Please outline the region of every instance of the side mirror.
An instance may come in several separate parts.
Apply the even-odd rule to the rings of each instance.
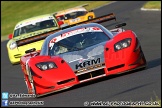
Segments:
[[[126,23],[122,23],[115,26],[115,28],[117,28],[121,27],[126,26]]]
[[[26,54],[29,53],[36,51],[36,49],[35,48],[31,48],[31,49],[25,51]]]
[[[13,34],[12,33],[8,35],[8,39],[12,39],[13,38]]]

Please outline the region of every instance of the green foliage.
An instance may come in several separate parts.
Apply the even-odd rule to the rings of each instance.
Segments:
[[[144,6],[144,8],[153,9],[161,9],[161,1],[151,1],[147,2]]]
[[[88,4],[90,5],[86,7],[88,8],[86,9],[90,10],[96,8],[99,6],[103,5],[110,2],[111,1],[1,1],[1,36],[5,36],[5,38],[4,37],[0,39],[3,39],[7,38],[8,34],[12,33],[15,26],[19,21],[35,16],[41,15],[43,14],[52,13],[66,9],[74,7],[80,5],[89,3]]]

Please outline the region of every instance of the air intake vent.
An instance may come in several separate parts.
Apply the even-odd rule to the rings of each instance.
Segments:
[[[78,76],[78,80],[80,81],[92,78],[94,78],[101,75],[105,74],[104,69],[99,69],[101,70],[98,70],[91,72],[79,75]]]
[[[118,65],[113,67],[108,68],[108,71],[114,70],[120,68],[124,67],[126,65],[124,64],[120,64],[122,65]]]

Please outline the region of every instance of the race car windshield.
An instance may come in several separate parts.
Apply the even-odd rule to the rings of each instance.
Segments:
[[[23,34],[28,33],[30,33],[36,31],[45,29],[53,27],[56,27],[57,26],[56,22],[52,19],[48,20],[46,20],[39,22],[38,22],[34,24],[27,25],[17,29],[14,31],[14,37],[16,37]]]
[[[75,11],[77,12],[68,13],[70,14],[65,14],[65,19],[69,20],[67,19],[73,19],[78,17],[83,16],[88,12],[84,11]]]
[[[109,39],[109,37],[103,32],[85,32],[87,33],[83,33],[71,36],[61,40],[62,41],[57,41],[59,42],[54,43],[54,45],[49,48],[49,52],[48,55],[52,56],[57,55],[68,52],[74,51],[81,50],[94,45],[98,44],[102,42],[108,41]]]

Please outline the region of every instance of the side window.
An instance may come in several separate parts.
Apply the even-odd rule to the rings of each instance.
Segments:
[[[67,14],[65,15],[66,19],[70,19],[71,18],[70,14]]]
[[[86,14],[86,11],[78,11],[77,14],[78,18],[80,16],[82,16]]]
[[[20,35],[19,33],[20,29],[16,29],[15,31],[14,29],[14,36],[12,37],[16,37]]]

